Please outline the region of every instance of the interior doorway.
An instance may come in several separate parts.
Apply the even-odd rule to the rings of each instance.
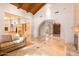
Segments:
[[[53,26],[53,35],[56,36],[60,36],[60,32],[61,26],[62,25],[54,23]]]

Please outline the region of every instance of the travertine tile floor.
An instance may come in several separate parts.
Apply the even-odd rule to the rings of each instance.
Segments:
[[[47,40],[49,41],[45,41],[43,40],[42,42],[42,39],[38,39],[37,37],[37,39],[35,38],[31,39],[34,40],[31,42],[33,43],[29,45],[20,49],[14,51],[6,54],[6,56],[61,56],[66,55],[65,44],[64,40],[61,39],[56,37],[52,37]],[[41,41],[40,42],[40,40],[41,40]]]
[[[79,50],[76,50],[75,46],[72,44],[67,43],[66,46],[66,55],[69,56],[79,56]]]

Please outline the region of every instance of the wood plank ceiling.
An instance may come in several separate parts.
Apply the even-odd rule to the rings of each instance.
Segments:
[[[40,11],[41,7],[42,7],[46,4],[44,3],[10,3],[16,6],[18,7],[16,8],[21,8],[27,11],[28,12],[32,12],[30,13],[35,14],[39,9]]]

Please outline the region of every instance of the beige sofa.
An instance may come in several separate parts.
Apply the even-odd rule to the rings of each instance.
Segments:
[[[26,42],[26,38],[22,37],[13,36],[9,35],[0,35],[0,55],[1,55],[5,54],[14,50],[22,47],[25,46]]]

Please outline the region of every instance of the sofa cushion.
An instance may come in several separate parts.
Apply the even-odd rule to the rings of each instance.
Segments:
[[[12,41],[18,40],[20,36],[18,35],[20,34],[15,34],[13,35],[12,36]]]
[[[6,47],[5,48],[9,47],[13,44],[15,43],[12,42],[7,42],[0,44],[0,47],[2,48]]]
[[[0,43],[8,42],[12,41],[12,39],[11,35],[0,35]]]
[[[19,39],[12,42],[16,43],[20,43],[25,41],[25,38],[23,37],[19,37]]]

